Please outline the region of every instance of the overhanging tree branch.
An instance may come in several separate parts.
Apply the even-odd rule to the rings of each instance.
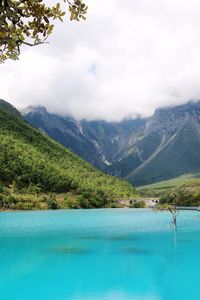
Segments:
[[[43,0],[0,0],[0,62],[3,62],[7,59],[18,59],[20,52],[20,46],[23,44],[29,46],[36,46],[45,43],[47,38],[52,32],[54,27],[53,20],[57,19],[63,22],[63,18],[66,12],[61,9],[59,1],[55,6],[50,7],[45,4]],[[85,15],[87,12],[88,7],[80,0],[74,0],[71,2],[68,0],[62,0],[67,3],[70,16],[70,20],[77,20],[75,21],[85,20]]]

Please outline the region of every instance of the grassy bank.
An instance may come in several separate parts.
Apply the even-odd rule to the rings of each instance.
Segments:
[[[59,209],[68,209],[91,208],[113,208],[124,207],[118,200],[104,194],[100,192],[88,191],[78,195],[71,192],[59,194],[53,193],[37,193],[39,194],[23,192],[25,193],[14,192],[10,189],[4,187],[3,190],[0,194],[0,210],[4,211],[9,210],[36,210]]]
[[[170,191],[174,189],[184,187],[191,191],[195,192],[200,190],[200,178],[195,175],[191,174],[187,174],[173,179],[164,181],[158,182],[154,184],[142,186],[138,188],[137,189],[138,193],[140,193],[143,195],[152,197],[157,196],[155,197],[160,196],[164,193],[168,191]]]
[[[141,187],[137,189],[141,194],[143,196],[155,197],[159,197],[161,204],[171,204],[176,203],[176,205],[191,206],[200,206],[200,178],[196,175],[189,174],[180,177],[165,181],[160,182],[153,184]]]

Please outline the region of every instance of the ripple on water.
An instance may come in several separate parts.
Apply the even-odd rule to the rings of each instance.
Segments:
[[[83,236],[79,237],[79,239],[86,240],[98,240],[115,241],[132,241],[138,238],[134,236],[118,235],[112,235],[110,236]]]
[[[177,243],[187,243],[185,244],[190,243],[191,243],[194,241],[191,239],[179,239],[178,238]]]
[[[64,254],[84,254],[89,252],[89,250],[81,248],[75,247],[74,247],[60,246],[62,247],[52,248],[49,250],[51,253]]]
[[[129,248],[125,248],[124,247],[123,252],[129,253],[127,254],[140,255],[152,255],[153,253],[153,252],[147,249],[138,248],[134,247],[127,247]]]

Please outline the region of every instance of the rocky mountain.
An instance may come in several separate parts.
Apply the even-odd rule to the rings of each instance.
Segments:
[[[126,175],[129,182],[134,182],[138,185],[142,185],[176,177],[181,175],[190,173],[197,174],[200,170],[200,102],[196,103],[189,102],[188,104],[171,108],[157,109],[154,114],[147,122],[141,138],[130,146],[130,154],[124,159],[133,161],[138,161],[137,167],[130,173]],[[119,162],[124,166],[124,161]]]
[[[118,123],[108,123],[104,121],[89,121],[83,120],[79,121],[70,116],[63,116],[47,112],[46,108],[40,106],[38,107],[29,107],[22,112],[24,117],[27,121],[30,124],[34,127],[39,129],[43,132],[73,151],[97,167],[103,170],[107,169],[109,165],[111,165],[120,160],[123,156],[126,150],[127,146],[131,139],[133,134],[135,135],[143,129],[146,121],[142,119],[128,120]]]
[[[85,120],[77,121],[73,117],[54,114],[49,113],[44,107],[29,107],[23,113],[25,119],[33,126],[39,129],[61,143],[93,164],[100,169],[117,176],[124,178],[137,185],[143,185],[171,178],[189,173],[196,173],[200,171],[200,102],[189,102],[187,104],[175,107],[169,107],[156,110],[152,117],[146,119],[124,120],[120,122],[90,121]]]

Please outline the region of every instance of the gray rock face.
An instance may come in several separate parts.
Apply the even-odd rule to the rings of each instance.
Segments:
[[[132,120],[127,120],[120,123],[108,123],[104,121],[93,121],[89,122],[85,120],[78,121],[70,116],[64,116],[48,113],[44,107],[29,107],[22,112],[25,119],[33,126],[37,128],[73,151],[101,169],[105,170],[110,165],[118,161],[123,154],[134,133],[143,129],[146,122],[147,121],[142,119]]]
[[[146,184],[175,177],[188,173],[196,173],[200,171],[200,102],[194,103],[190,102],[188,104],[171,108],[160,109],[156,110],[153,116],[147,121],[143,136],[139,144],[132,145],[138,149],[139,149],[140,155],[143,159],[143,162],[141,159],[141,164],[130,173],[126,175],[127,179],[132,182],[136,182],[137,185]]]
[[[78,121],[70,116],[63,117],[63,116],[48,113],[44,107],[29,107],[23,113],[25,119],[33,126],[41,130],[102,170],[117,176],[123,177],[137,185],[152,183],[161,180],[172,178],[187,173],[200,172],[200,102],[190,102],[180,106],[157,109],[152,117],[148,119],[125,120],[121,122],[89,121],[84,120]]]

